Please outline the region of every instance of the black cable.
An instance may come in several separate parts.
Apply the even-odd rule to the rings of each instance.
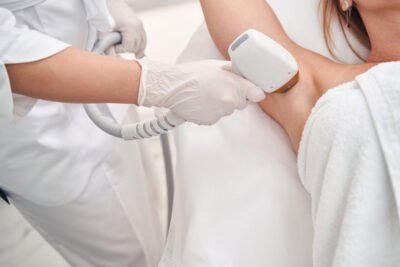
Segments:
[[[7,194],[6,195],[5,191],[3,191],[0,187],[0,198],[2,198],[9,206],[10,204],[10,202],[9,202]]]

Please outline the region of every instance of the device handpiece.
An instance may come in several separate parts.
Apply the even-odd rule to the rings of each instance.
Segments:
[[[262,89],[267,93],[272,93],[276,92],[280,93],[285,92],[294,86],[299,80],[299,72],[298,65],[292,54],[275,41],[266,35],[254,29],[251,29],[241,34],[229,47],[229,54],[232,61],[233,71],[239,75],[250,81]]]

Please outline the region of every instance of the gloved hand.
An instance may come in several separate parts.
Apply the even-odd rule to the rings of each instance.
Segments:
[[[246,107],[248,101],[254,102],[258,102],[264,99],[265,95],[263,91],[251,83],[227,70],[228,62],[224,61],[211,60],[175,65],[168,65],[145,59],[139,61],[142,67],[141,81],[138,99],[138,104],[149,107],[161,107],[170,109],[178,116],[188,121],[203,125],[210,125],[218,121],[221,117],[229,115],[236,109],[242,109]]]
[[[136,58],[143,58],[147,42],[147,39],[144,27],[142,22],[124,0],[107,0],[107,4],[111,15],[115,21],[115,25],[112,31],[119,31],[122,35],[122,43],[111,48],[106,52],[106,54],[115,56],[118,53],[134,53],[136,56]]]

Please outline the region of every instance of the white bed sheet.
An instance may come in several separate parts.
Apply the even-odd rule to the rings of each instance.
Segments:
[[[245,110],[238,112],[211,127],[204,127],[186,124],[177,130],[175,136],[177,154],[175,199],[171,227],[164,255],[160,266],[176,267],[219,266],[251,266],[308,267],[312,266],[312,242],[313,236],[310,198],[304,189],[297,175],[296,158],[290,147],[289,141],[284,131],[254,104]],[[328,55],[319,23],[318,8],[318,0],[269,0],[289,35],[300,44],[323,54]],[[196,32],[178,61],[189,61],[222,58],[212,41],[206,27],[202,25]],[[337,52],[350,63],[358,60],[346,46],[342,35],[337,40]]]

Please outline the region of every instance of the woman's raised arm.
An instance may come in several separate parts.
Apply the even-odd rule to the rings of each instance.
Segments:
[[[251,28],[255,29],[264,33],[279,43],[289,51],[295,58],[299,66],[300,76],[300,80],[298,84],[288,92],[284,94],[273,94],[267,97],[265,101],[260,104],[262,109],[285,129],[291,140],[294,151],[297,151],[304,125],[315,103],[324,92],[345,80],[343,76],[346,72],[347,66],[335,63],[329,59],[313,52],[298,45],[287,35],[274,12],[268,3],[264,0],[200,0],[207,24],[209,30],[217,46],[223,55],[228,58],[227,52],[230,44],[243,32]]]
[[[243,32],[251,28],[261,31],[285,47],[292,52],[296,51],[297,46],[286,34],[274,12],[264,0],[221,0],[217,1],[211,0],[200,0],[208,28],[221,53],[227,58],[229,57],[227,53],[230,43]]]
[[[326,90],[336,85],[335,81],[329,78],[333,70],[336,74],[343,67],[327,58],[302,47],[289,38],[271,7],[265,0],[200,0],[209,31],[221,53],[227,58],[229,45],[243,32],[251,28],[255,29],[264,33],[279,43],[289,51],[296,59],[299,65],[301,77],[304,79],[309,79],[312,84],[323,93]]]

